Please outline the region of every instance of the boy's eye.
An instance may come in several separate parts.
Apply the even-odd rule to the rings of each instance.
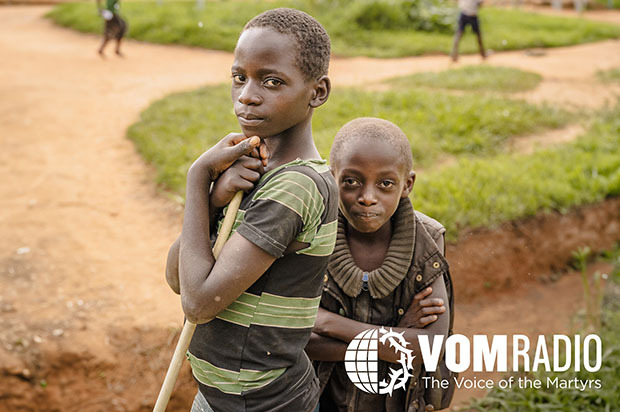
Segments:
[[[265,80],[264,84],[269,87],[276,87],[282,85],[283,83],[282,81],[274,78],[270,78],[266,80]]]
[[[345,178],[341,181],[343,182],[345,186],[355,186],[359,185],[359,183],[357,179],[351,178]]]
[[[390,188],[394,186],[394,182],[388,180],[384,180],[379,183],[379,186],[382,188]]]
[[[232,77],[234,83],[241,83],[245,82],[246,79],[244,75],[240,74],[233,74]]]

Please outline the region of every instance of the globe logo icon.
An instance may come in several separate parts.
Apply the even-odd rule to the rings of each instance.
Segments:
[[[357,388],[367,393],[376,394],[387,394],[392,395],[393,389],[406,389],[407,380],[412,377],[414,355],[412,350],[407,348],[409,344],[404,338],[404,333],[397,333],[382,327],[378,329],[369,329],[358,334],[349,344],[345,353],[345,369],[348,377]],[[379,343],[387,345],[400,355],[398,362],[403,368],[397,369],[389,368],[388,380],[379,380],[378,371],[379,355],[378,351]]]
[[[378,329],[371,329],[358,334],[350,343],[347,348],[345,355],[345,369],[349,378],[356,387],[365,392],[375,394],[379,394],[378,362]]]

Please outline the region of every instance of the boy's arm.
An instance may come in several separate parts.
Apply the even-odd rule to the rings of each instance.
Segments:
[[[180,240],[180,235],[173,243],[170,248],[167,257],[165,275],[166,273],[166,280],[171,289],[177,294],[180,294],[179,275],[179,258]]]
[[[182,238],[180,253],[180,286],[183,309],[188,320],[194,323],[207,323],[228,306],[247,289],[269,268],[276,258],[266,252],[237,233],[231,236],[222,251],[216,263],[205,256],[200,256],[205,252],[194,246],[184,247]]]
[[[413,299],[409,307],[397,326],[405,328],[423,328],[437,320],[439,314],[445,312],[445,307],[442,299],[429,297],[432,293],[432,288],[429,286],[416,294]],[[308,355],[312,360],[325,361],[343,361],[348,343],[338,340],[313,332],[306,348]]]
[[[222,251],[216,264],[212,251],[210,236],[210,220],[208,188],[219,175],[241,156],[250,152],[260,144],[260,140],[256,138],[247,139],[242,135],[235,134],[228,136],[200,157],[190,168],[187,178],[187,191],[183,227],[180,240],[179,257],[179,282],[183,309],[188,320],[194,323],[205,323],[211,320],[250,286],[266,271],[276,258],[236,233],[231,236]]]
[[[211,189],[209,196],[209,208],[210,230],[213,230],[216,222],[217,213],[226,205],[230,202],[235,193],[241,190],[251,190],[264,172],[264,167],[268,163],[269,153],[265,144],[261,144],[257,149],[252,150],[249,156],[242,156],[215,181]],[[175,293],[180,294],[179,275],[179,261],[180,235],[171,246],[167,257],[166,268],[166,279],[168,284]]]
[[[445,312],[445,307],[442,299],[434,297],[426,297],[432,294],[432,287],[429,286],[414,296],[414,297],[409,307],[399,322],[397,326],[407,328],[424,328],[437,320],[438,315]]]
[[[311,360],[324,361],[343,361],[345,357],[345,354],[348,344],[340,340],[329,338],[329,337],[312,332],[308,343],[305,350]]]
[[[339,340],[347,344],[356,336],[360,333],[368,329],[377,328],[378,325],[367,324],[350,319],[328,311],[319,307],[319,312],[317,316],[314,332],[327,337]],[[428,335],[432,341],[433,335],[441,335],[446,336],[448,333],[450,314],[447,306],[444,313],[438,315],[438,319],[424,329],[410,328],[392,327],[393,331],[400,333],[404,332],[404,339],[411,344],[407,347],[411,349],[416,357],[414,363],[418,364],[422,362],[420,354],[420,349],[418,339],[418,335]],[[431,285],[433,292],[430,298],[438,298],[446,302],[448,299],[443,277],[438,277]],[[400,356],[387,344],[385,345],[379,345],[379,358],[385,361],[394,363],[398,362]]]

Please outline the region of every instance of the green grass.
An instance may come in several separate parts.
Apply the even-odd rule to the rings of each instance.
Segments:
[[[420,73],[388,80],[388,83],[396,87],[410,87],[415,86],[419,87],[438,88],[471,91],[486,91],[508,93],[520,92],[534,89],[543,78],[538,74],[508,67],[497,67],[482,65],[473,65],[439,72]]]
[[[413,205],[419,210],[439,220],[449,229],[448,237],[453,240],[461,229],[472,227],[486,227],[536,214],[542,211],[566,211],[575,206],[598,202],[609,196],[620,195],[620,103],[600,117],[586,133],[573,143],[539,151],[529,155],[502,154],[490,159],[461,159],[458,164],[420,175],[413,193]]]
[[[471,94],[462,96],[411,89],[382,92],[373,92],[350,89],[335,89],[326,104],[315,112],[313,122],[314,138],[322,155],[327,158],[333,137],[342,125],[355,117],[368,116],[385,118],[399,125],[411,139],[414,157],[416,164],[431,167],[438,156],[446,153],[457,155],[487,155],[502,152],[504,142],[512,136],[531,133],[538,130],[558,127],[566,123],[571,115],[566,112],[546,106],[531,105],[524,102],[489,96]],[[228,133],[240,130],[230,104],[229,85],[220,85],[183,93],[173,94],[155,103],[141,114],[141,120],[129,128],[128,135],[136,144],[138,149],[158,169],[158,181],[178,194],[184,194],[185,173],[190,164],[204,151]]]
[[[307,11],[318,19],[326,28],[331,37],[334,54],[345,56],[364,55],[378,57],[393,57],[434,53],[446,53],[451,49],[452,33],[423,32],[411,30],[362,30],[353,22],[352,13],[354,9],[349,2],[333,1],[289,0],[285,1],[207,1],[203,10],[197,10],[194,2],[165,2],[161,5],[151,2],[123,2],[121,13],[129,22],[129,37],[148,42],[185,45],[232,51],[239,33],[245,23],[253,16],[264,10],[280,6],[294,7]],[[483,8],[480,15],[486,47],[499,51],[538,47],[555,47],[620,37],[620,25],[591,22],[581,19],[546,16],[515,10]],[[84,32],[101,33],[102,21],[97,15],[95,6],[91,3],[67,3],[56,6],[48,15],[56,23]],[[469,32],[464,36],[460,49],[462,53],[474,53],[477,49],[473,35]]]
[[[607,8],[609,8],[610,3],[609,0],[596,0],[596,3],[603,6]],[[620,0],[611,0],[611,8],[614,9],[620,9]]]
[[[597,72],[596,74],[599,79],[600,80],[605,83],[620,83],[620,68],[612,68],[614,69],[602,70]]]
[[[578,372],[570,370],[562,373],[542,372],[528,374],[530,378],[540,379],[542,384],[540,389],[514,387],[510,390],[492,389],[487,396],[481,399],[472,401],[470,406],[460,410],[472,410],[488,412],[511,411],[522,412],[555,411],[569,412],[598,411],[604,412],[617,410],[620,400],[620,330],[617,326],[620,322],[620,287],[617,282],[609,282],[602,314],[602,327],[599,333],[603,344],[603,358],[602,365],[599,371],[591,373],[583,370]],[[547,385],[547,377],[568,380],[578,379],[583,381],[592,380],[600,380],[601,389],[591,388],[582,391],[574,388],[556,388],[552,385]]]

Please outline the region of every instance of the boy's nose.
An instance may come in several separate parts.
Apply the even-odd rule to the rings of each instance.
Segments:
[[[376,204],[377,200],[373,190],[368,189],[364,189],[360,194],[358,200],[359,203],[366,206],[370,206]]]
[[[262,99],[254,86],[252,81],[248,81],[242,88],[238,97],[238,101],[245,105],[257,105],[261,103]]]

